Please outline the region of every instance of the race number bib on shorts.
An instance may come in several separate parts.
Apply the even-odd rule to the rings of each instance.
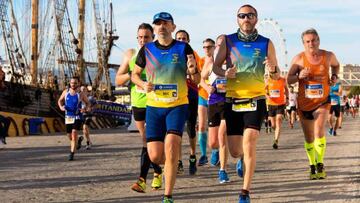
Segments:
[[[237,103],[239,104],[234,103],[232,106],[232,110],[236,112],[243,112],[256,111],[257,107],[257,102],[255,101],[249,102],[251,101],[243,103]]]
[[[158,101],[167,102],[171,102],[177,100],[178,96],[178,88],[177,84],[155,84],[154,88],[155,98]]]
[[[66,116],[65,119],[65,124],[74,124],[75,122],[75,116]]]
[[[218,93],[224,93],[226,92],[226,88],[227,80],[224,78],[219,78],[215,80],[215,82],[216,88]]]
[[[270,97],[273,98],[279,98],[280,96],[280,90],[270,90]]]
[[[305,98],[322,98],[323,96],[324,91],[323,86],[322,84],[307,84],[309,85],[305,85]]]

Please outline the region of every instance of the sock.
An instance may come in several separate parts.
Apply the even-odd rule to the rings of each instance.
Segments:
[[[144,147],[143,146],[141,154],[140,171],[140,177],[144,179],[145,180],[146,180],[148,172],[150,165],[151,162],[148,154],[147,149],[148,148]]]
[[[308,157],[310,165],[314,165],[316,164],[315,161],[315,155],[314,142],[312,143],[307,143],[305,140],[304,144],[304,148],[305,146],[306,153]]]
[[[323,160],[326,148],[326,139],[324,135],[322,138],[315,138],[314,144],[316,153],[317,155],[317,162],[319,163],[323,163]]]
[[[161,166],[154,163],[151,162],[151,163],[153,166],[154,172],[157,174],[162,174],[162,168],[160,167]]]
[[[207,144],[207,132],[199,132],[198,135],[199,146],[200,148],[201,156],[206,156]]]

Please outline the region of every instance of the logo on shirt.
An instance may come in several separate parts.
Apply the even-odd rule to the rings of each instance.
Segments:
[[[177,54],[172,54],[172,59],[171,63],[174,64],[175,64],[179,63],[178,58],[179,60],[179,55]]]
[[[253,58],[259,58],[261,55],[261,49],[258,48],[254,48]]]

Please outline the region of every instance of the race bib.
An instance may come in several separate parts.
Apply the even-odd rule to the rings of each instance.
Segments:
[[[227,80],[224,78],[219,78],[215,80],[215,82],[216,88],[218,93],[224,93],[226,92],[226,88]]]
[[[171,102],[177,100],[178,96],[178,88],[177,84],[155,84],[154,88],[155,98],[158,101],[167,102]]]
[[[338,100],[337,99],[333,99],[332,97],[331,101],[331,105],[338,105]]]
[[[257,102],[255,101],[250,102],[249,100],[249,102],[239,103],[238,104],[234,103],[232,106],[232,110],[236,112],[243,112],[256,111],[257,107]]]
[[[280,90],[270,90],[270,97],[273,98],[279,98],[280,96]]]
[[[323,85],[321,84],[307,84],[309,85],[305,85],[305,98],[322,98],[323,96],[324,88],[323,90]]]
[[[66,116],[65,119],[65,124],[74,124],[75,122],[75,117],[73,116]]]

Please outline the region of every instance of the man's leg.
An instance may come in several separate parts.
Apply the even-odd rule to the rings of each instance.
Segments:
[[[245,169],[244,178],[243,189],[249,191],[251,186],[253,175],[255,171],[256,161],[256,148],[257,140],[259,135],[259,131],[254,129],[248,128],[244,130],[243,141],[244,161]]]
[[[326,178],[326,175],[324,167],[324,161],[323,161],[325,153],[326,147],[325,126],[328,114],[327,115],[328,108],[324,105],[316,110],[314,113],[315,120],[314,123],[314,135],[315,139],[314,144],[317,157],[317,175],[319,179],[323,179]]]
[[[275,124],[276,122],[275,131],[274,146],[273,144],[274,149],[277,149],[278,147],[278,142],[280,137],[280,133],[282,124],[282,120],[283,114],[277,114],[275,118]]]
[[[165,190],[164,195],[167,196],[171,196],[172,194],[175,183],[177,172],[177,165],[179,153],[179,149],[181,145],[181,137],[178,135],[170,133],[166,135],[165,140],[165,164],[164,168],[165,180]]]

